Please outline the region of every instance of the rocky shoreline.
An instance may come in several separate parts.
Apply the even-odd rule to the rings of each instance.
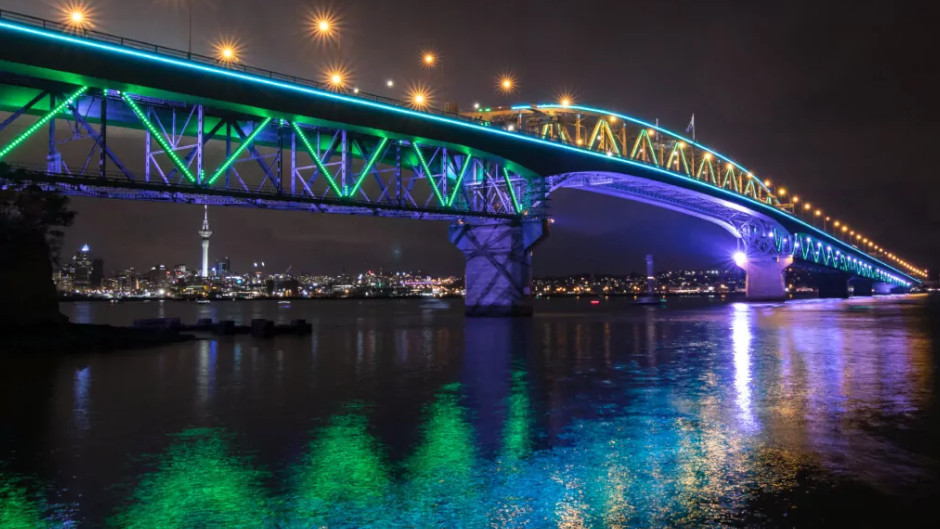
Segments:
[[[190,341],[197,339],[193,335],[181,333],[178,329],[160,329],[117,327],[108,325],[62,323],[11,327],[0,327],[0,352],[37,354],[48,353],[68,354],[86,352],[98,352],[139,348]]]

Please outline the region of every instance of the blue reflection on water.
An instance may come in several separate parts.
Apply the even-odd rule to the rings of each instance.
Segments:
[[[753,412],[751,400],[751,343],[753,338],[751,328],[751,309],[746,303],[734,303],[732,307],[731,334],[733,349],[734,383],[736,394],[736,402],[739,409],[739,417],[743,430],[753,433],[758,427]]]
[[[236,338],[191,343],[156,351],[89,359],[70,370],[64,399],[75,419],[55,432],[122,493],[115,500],[75,479],[65,485],[82,491],[90,528],[106,517],[120,527],[455,527],[607,527],[775,525],[796,508],[813,513],[819,504],[803,498],[807,490],[824,490],[843,479],[887,497],[907,497],[936,483],[937,452],[930,411],[936,404],[934,376],[935,330],[918,305],[815,301],[774,307],[736,304],[702,308],[622,308],[609,312],[542,314],[531,320],[464,320],[461,313],[424,306],[399,313],[362,304],[348,313],[311,317],[316,333],[312,338],[280,337],[270,341]],[[758,501],[770,497],[786,504],[769,512]],[[74,466],[70,450],[60,450],[52,456]],[[80,416],[94,412],[95,422],[81,426]],[[173,387],[156,400],[153,387]],[[140,409],[142,419],[120,413]],[[94,455],[96,441],[108,457]],[[27,520],[38,510],[26,503]],[[7,494],[19,506],[23,495]],[[88,396],[94,371],[94,399]]]

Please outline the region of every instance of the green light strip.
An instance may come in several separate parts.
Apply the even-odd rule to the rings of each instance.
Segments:
[[[355,195],[367,174],[376,162],[383,151],[388,142],[388,138],[382,138],[375,150],[361,171],[359,176],[353,188],[346,196],[347,198]]]
[[[642,135],[645,136],[646,142],[650,150],[651,157],[654,165],[661,165],[657,159],[656,155],[655,148],[649,135],[647,130],[643,130]]]
[[[196,183],[196,179],[166,140],[162,132],[155,127],[146,117],[144,113],[140,108],[126,93],[122,93],[121,97],[153,136],[164,151],[168,155],[178,168],[188,179],[191,183]]]
[[[307,149],[309,154],[313,160],[318,169],[326,178],[331,187],[339,197],[343,197],[344,195],[330,173],[321,161],[315,150],[296,122],[292,122],[292,127]]]
[[[256,136],[272,121],[272,117],[267,117],[255,128],[235,150],[231,155],[215,172],[206,184],[210,186],[223,174],[248,147],[253,141]]]
[[[447,207],[452,207],[452,206],[465,175],[471,164],[472,160],[472,156],[467,155],[465,162],[459,174],[449,199],[447,202]]]
[[[593,149],[595,142],[600,131],[601,124],[604,120],[598,120],[593,130],[591,135],[590,140],[587,145],[587,149]]]
[[[86,85],[75,92],[68,98],[44,115],[36,122],[16,137],[0,151],[0,160],[12,151],[40,128],[53,119],[56,115],[62,111],[76,99],[89,89]]]
[[[436,197],[441,205],[446,207],[445,201],[437,185],[432,176],[432,174],[422,153],[418,144],[412,142],[412,146],[417,154],[422,167]]]
[[[517,214],[521,212],[522,208],[518,200],[513,186],[511,183],[509,174],[508,169],[504,167],[503,170],[505,180],[510,193],[511,198],[515,209]]]
[[[619,156],[622,155],[618,146],[612,130],[608,122],[603,121],[604,127],[608,140],[613,147],[614,152]]]

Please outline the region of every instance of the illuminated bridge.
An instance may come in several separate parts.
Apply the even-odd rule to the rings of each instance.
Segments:
[[[856,293],[885,292],[918,284],[924,273],[868,239],[810,216],[804,220],[800,206],[724,155],[660,127],[621,114],[579,106],[537,105],[455,114],[411,108],[399,102],[365,94],[332,91],[321,84],[92,31],[72,32],[56,23],[0,11],[0,161],[19,169],[3,177],[8,182],[31,182],[80,196],[285,209],[451,221],[450,240],[465,253],[468,314],[514,314],[528,311],[531,248],[548,234],[547,196],[564,186],[656,205],[722,225],[740,241],[735,260],[746,270],[748,299],[784,299],[783,270],[794,261],[820,272],[822,294],[847,295],[847,281],[854,281]]]

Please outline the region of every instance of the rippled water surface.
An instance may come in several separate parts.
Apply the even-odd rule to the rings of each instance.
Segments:
[[[313,323],[313,336],[256,339],[246,336],[215,338],[145,350],[71,356],[0,356],[0,527],[121,527],[146,528],[245,527],[452,528],[714,526],[932,526],[940,479],[940,429],[936,367],[940,345],[940,299],[914,296],[760,305],[704,300],[675,300],[667,307],[642,307],[615,298],[595,306],[584,300],[543,300],[532,319],[464,319],[461,300],[268,302],[69,304],[62,309],[75,321],[124,325],[139,317],[208,317],[239,320],[304,318]]]

